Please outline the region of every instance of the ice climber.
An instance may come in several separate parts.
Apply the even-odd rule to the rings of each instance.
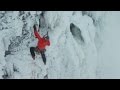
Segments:
[[[38,40],[37,46],[35,47],[30,47],[30,52],[33,59],[34,61],[35,59],[35,52],[40,53],[42,57],[44,63],[46,66],[46,55],[45,57],[46,46],[50,46],[50,42],[48,34],[48,31],[47,34],[42,37],[40,35],[38,32],[40,30],[37,31],[36,25],[33,26],[35,38],[39,39]]]

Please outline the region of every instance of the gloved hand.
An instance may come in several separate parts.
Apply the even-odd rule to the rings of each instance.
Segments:
[[[37,31],[36,25],[33,26],[35,32],[36,31]]]

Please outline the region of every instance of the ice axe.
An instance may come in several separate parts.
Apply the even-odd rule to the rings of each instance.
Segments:
[[[48,35],[48,30],[47,32],[43,37],[49,36]]]
[[[39,18],[39,22],[38,33],[40,30],[40,20]]]

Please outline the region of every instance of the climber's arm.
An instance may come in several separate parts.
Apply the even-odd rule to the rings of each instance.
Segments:
[[[41,39],[41,37],[36,29],[36,27],[34,27],[34,34],[36,38]]]

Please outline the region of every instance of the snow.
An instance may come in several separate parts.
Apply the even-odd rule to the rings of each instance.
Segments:
[[[110,12],[110,14],[108,14],[106,20],[105,18],[106,23],[104,27],[104,34],[102,35],[103,39],[102,37],[103,40],[104,38],[102,46],[99,53],[100,64],[101,70],[101,78],[105,78],[109,79],[109,78],[113,79],[120,78],[120,69],[119,71],[120,65],[119,66],[120,61],[120,57],[119,52],[120,54],[120,50],[119,46],[120,46],[119,36],[120,30],[119,32],[120,26],[120,12]]]
[[[115,16],[110,14],[112,13],[110,12],[106,14],[111,15],[111,17],[107,17],[108,21],[105,25],[103,18],[107,18],[105,16],[106,12],[98,11],[88,11],[84,12],[80,11],[45,11],[44,16],[40,17],[42,11],[9,11],[5,12],[0,12],[1,14],[5,13],[3,17],[0,20],[1,21],[0,26],[0,61],[0,78],[3,78],[3,75],[5,78],[22,79],[44,79],[47,74],[49,80],[50,79],[80,79],[89,78],[87,79],[93,78],[91,79],[98,78],[107,78],[106,73],[112,73],[113,77],[114,77],[113,73],[115,73],[115,71],[113,67],[111,67],[111,71],[113,68],[113,72],[109,71],[110,67],[106,65],[108,65],[113,66],[111,65],[115,62],[111,58],[118,60],[119,62],[119,57],[117,58],[112,58],[117,56],[120,52],[117,52],[116,56],[112,56],[112,52],[107,50],[110,50],[109,44],[111,43],[111,46],[117,48],[111,49],[115,52],[116,51],[118,46],[117,42],[119,37],[119,32],[117,32],[118,29],[119,31],[119,22],[113,23],[108,20],[115,20],[113,19],[108,19]],[[41,24],[42,24],[39,32],[42,36],[46,34],[47,31],[49,31],[49,35],[51,44],[48,48],[47,46],[45,54],[47,59],[47,63],[45,66],[42,60],[41,55],[36,54],[36,58],[37,59],[33,60],[30,54],[30,47],[35,47],[37,44],[37,40],[34,36],[33,31],[33,25],[37,23],[37,27],[39,23],[39,17],[41,20]],[[113,35],[114,32],[112,28],[117,28],[116,29],[116,37],[112,38],[111,35]],[[11,52],[11,54],[10,54],[5,57],[4,58],[5,52],[10,50]],[[70,28],[71,23],[75,25],[75,27],[72,32]],[[107,63],[109,59],[111,59],[112,64],[107,64]],[[118,69],[119,67],[119,63],[116,63],[113,65],[117,64],[116,68]],[[116,19],[119,18],[119,15],[115,14]],[[6,71],[8,75],[9,76],[5,77],[6,73]],[[116,47],[113,43],[117,43]],[[82,37],[83,41],[79,38]],[[104,24],[104,29],[102,30],[103,26]],[[77,32],[74,35],[73,32]],[[110,54],[108,54],[106,53],[111,52]],[[103,46],[100,45],[103,43]],[[110,72],[106,72],[106,70],[108,71]],[[116,26],[115,25],[118,25],[118,27]],[[111,38],[109,41],[110,36]],[[114,24],[114,27],[112,25]],[[111,32],[108,31],[111,30]]]

